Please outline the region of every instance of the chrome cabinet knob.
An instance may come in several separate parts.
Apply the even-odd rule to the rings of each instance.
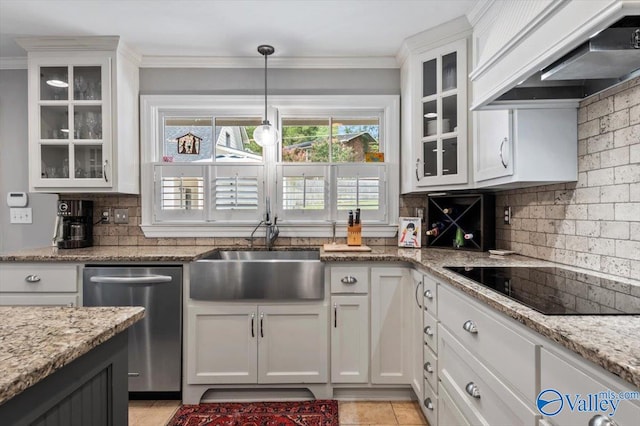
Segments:
[[[430,289],[429,289],[424,292],[424,297],[431,300],[433,299],[433,297],[432,293]]]
[[[426,326],[424,329],[424,333],[429,336],[433,336],[433,331],[431,327],[432,326]]]
[[[344,284],[353,284],[357,283],[357,279],[355,277],[351,276],[346,276],[342,278],[341,281]]]
[[[466,385],[465,389],[467,393],[471,396],[475,398],[480,398],[480,392],[478,387],[475,383],[471,382],[470,382]]]
[[[41,278],[37,275],[31,274],[25,277],[25,281],[29,283],[33,283],[40,282],[41,280]]]
[[[602,415],[598,414],[599,415],[596,415],[590,419],[588,425],[591,426],[617,426],[618,424],[607,416]]]
[[[463,329],[468,332],[472,334],[477,334],[478,332],[478,330],[476,324],[471,320],[467,320],[463,325]]]
[[[430,362],[428,362],[424,364],[424,370],[429,373],[433,373],[433,367],[432,367]]]
[[[432,411],[434,410],[434,407],[431,398],[427,397],[424,401],[424,406],[428,409]]]

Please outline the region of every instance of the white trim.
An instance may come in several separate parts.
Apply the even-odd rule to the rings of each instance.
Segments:
[[[269,59],[269,68],[306,69],[395,69],[400,68],[394,57],[274,57]],[[194,56],[143,56],[140,68],[264,68],[264,62],[261,58],[247,57],[216,57]]]
[[[496,0],[478,0],[476,4],[468,11],[466,15],[469,22],[471,26],[475,28],[478,23],[491,7]]]
[[[0,57],[0,70],[8,70],[27,69],[27,57]]]
[[[233,225],[217,226],[210,224],[187,224],[183,225],[140,225],[141,229],[147,238],[201,237],[228,237],[243,238],[248,237],[255,227],[255,224],[247,225]],[[323,238],[332,237],[333,228],[331,223],[318,225],[308,224],[301,225],[292,223],[288,224],[278,221],[279,237],[296,238]],[[396,223],[386,225],[366,224],[362,226],[362,236],[366,238],[392,238],[397,236],[398,227]],[[346,220],[344,227],[339,224],[336,228],[336,238],[346,238]],[[256,231],[254,237],[257,242],[264,237],[264,226]]]
[[[43,51],[51,52],[52,51],[113,51],[117,49],[120,36],[38,36],[34,37],[16,37],[14,41],[28,52]]]
[[[566,5],[566,2],[554,2],[546,7],[536,16],[504,46],[497,50],[495,54],[488,58],[482,63],[477,65],[469,74],[469,79],[474,80],[482,75],[498,61],[513,50],[530,34],[539,29],[540,24],[544,21],[560,7]]]

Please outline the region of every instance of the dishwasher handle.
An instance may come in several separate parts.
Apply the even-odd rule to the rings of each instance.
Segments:
[[[172,281],[172,277],[167,275],[147,275],[145,276],[130,277],[126,276],[94,276],[90,277],[90,282],[96,283],[113,284],[139,284],[164,283]]]

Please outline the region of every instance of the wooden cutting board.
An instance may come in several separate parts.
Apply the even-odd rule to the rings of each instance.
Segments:
[[[330,244],[324,244],[323,248],[325,252],[370,252],[372,249],[369,247],[364,245],[358,246],[350,246],[346,244],[334,244],[328,243]]]

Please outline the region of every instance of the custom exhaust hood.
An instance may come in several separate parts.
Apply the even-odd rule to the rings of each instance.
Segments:
[[[519,101],[570,100],[579,100],[640,75],[640,16],[626,16],[611,26],[594,35],[590,39],[562,57],[539,71],[495,100],[495,103]]]

